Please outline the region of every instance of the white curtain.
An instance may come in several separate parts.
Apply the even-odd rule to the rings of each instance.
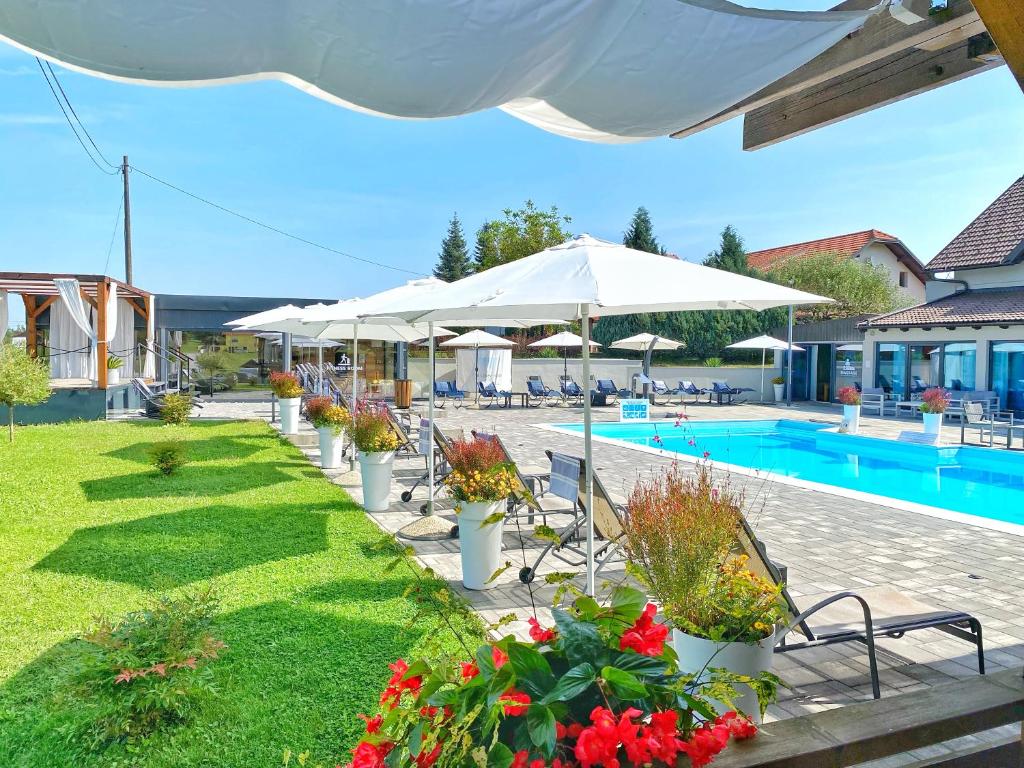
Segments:
[[[118,325],[118,304],[117,289],[116,285],[111,284],[109,288],[106,307],[105,309],[106,331],[104,340],[109,346],[115,337]]]
[[[156,377],[156,364],[154,348],[156,332],[155,329],[155,315],[156,309],[155,302],[155,298],[150,298],[149,303],[149,309],[147,323],[146,350],[144,361],[143,374],[143,378],[154,380]]]
[[[2,342],[5,336],[8,326],[8,292],[5,290],[0,290],[0,342]]]
[[[456,381],[458,388],[470,393],[477,392],[477,380],[485,384],[493,383],[500,390],[512,391],[512,351],[508,349],[480,349],[468,348],[456,350]],[[474,375],[476,369],[479,375]]]
[[[90,318],[90,312],[82,296],[78,281],[70,278],[56,278],[54,282],[60,298],[50,306],[51,375],[57,378],[75,378],[96,379],[96,333]]]
[[[122,381],[135,375],[134,361],[135,357],[135,313],[130,302],[125,299],[120,299],[117,303],[117,328],[110,344],[110,353],[123,359],[123,365],[121,371]]]

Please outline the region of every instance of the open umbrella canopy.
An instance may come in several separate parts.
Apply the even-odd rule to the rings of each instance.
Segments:
[[[887,3],[866,10],[805,12],[748,9],[724,0],[525,0],[514,2],[487,0],[306,0],[297,4],[275,0],[221,0],[197,3],[190,0],[92,0],[82,3],[5,0],[0,6],[0,39],[70,67],[117,80],[184,86],[275,79],[337,104],[365,113],[418,119],[456,116],[496,107],[545,130],[578,139],[613,142],[659,137],[697,124],[800,67],[858,29]]]
[[[515,342],[509,340],[479,329],[477,329],[440,343],[440,346],[458,348],[509,348],[515,346]]]
[[[311,316],[316,316],[340,305],[352,304],[359,300],[347,300],[332,305],[318,304],[303,308],[289,305],[235,320],[225,324],[233,327],[237,330],[254,330],[283,333],[322,340],[350,340],[354,338],[357,321],[353,319],[346,323],[331,323],[311,324],[306,320]],[[359,330],[359,337],[365,340],[400,342],[412,342],[421,340],[428,335],[425,325],[412,325],[399,320],[392,323],[378,323]],[[434,335],[452,335],[453,331],[437,328]]]
[[[305,334],[299,319],[308,308],[288,304],[233,320],[223,324],[241,331],[266,331]],[[326,305],[318,304],[311,307],[321,307]]]
[[[564,331],[531,343],[527,346],[534,347],[547,347],[568,348],[583,347],[583,342],[582,337],[571,332]],[[590,347],[592,349],[602,346],[596,342],[590,340]]]
[[[726,348],[737,349],[776,350],[785,350],[790,347],[786,342],[767,335],[762,335],[753,338],[731,344]],[[793,351],[804,351],[802,348],[794,344],[792,347]]]
[[[648,333],[641,333],[633,336],[615,341],[610,344],[610,348],[638,351],[646,351],[652,348],[652,342],[654,350],[674,350],[686,346],[684,342],[661,337]]]

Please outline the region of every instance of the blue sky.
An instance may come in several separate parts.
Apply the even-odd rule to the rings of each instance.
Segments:
[[[687,258],[700,259],[715,246],[721,228],[732,223],[751,250],[874,227],[900,237],[926,261],[1024,170],[1024,97],[1004,67],[751,154],[742,151],[740,119],[681,141],[667,139],[625,146],[586,144],[550,135],[496,111],[456,119],[422,122],[388,120],[348,112],[275,82],[199,89],[164,89],[121,84],[58,70],[73,104],[108,158],[128,154],[133,164],[218,202],[335,248],[426,274],[432,267],[450,215],[457,210],[470,237],[480,222],[530,198],[543,207],[554,204],[573,217],[572,230],[618,240],[637,205],[646,205],[665,247]],[[99,272],[104,270],[121,191],[119,176],[104,176],[91,165],[69,131],[31,57],[0,43],[0,233],[0,270]],[[343,297],[373,293],[409,277],[302,246],[207,208],[134,174],[132,181],[135,282],[156,292]],[[119,232],[106,272],[121,277],[123,266]]]

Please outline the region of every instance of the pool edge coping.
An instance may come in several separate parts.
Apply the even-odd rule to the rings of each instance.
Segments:
[[[771,482],[870,503],[885,507],[1016,536],[1024,537],[1024,525],[986,518],[970,514],[845,488],[838,486],[781,475],[765,470],[759,470],[718,460],[709,459],[713,465],[746,477],[755,477]],[[705,460],[701,458],[663,449],[641,446],[618,439],[592,434],[593,441],[694,464]],[[552,432],[583,438],[582,431],[567,429],[557,424],[543,423],[530,426]],[[672,419],[658,419],[643,423],[675,423]],[[871,436],[872,438],[895,443],[892,439]],[[803,420],[788,419],[808,423],[820,423]],[[611,421],[602,423],[618,424],[620,422]]]

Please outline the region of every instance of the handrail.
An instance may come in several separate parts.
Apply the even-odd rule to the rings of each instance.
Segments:
[[[169,364],[176,364],[179,371],[178,389],[190,392],[193,384],[191,368],[193,360],[176,349],[164,347],[154,341],[151,346],[144,343],[137,344],[137,354],[143,356],[151,348],[155,355]],[[182,377],[187,380],[187,385],[182,386]]]

